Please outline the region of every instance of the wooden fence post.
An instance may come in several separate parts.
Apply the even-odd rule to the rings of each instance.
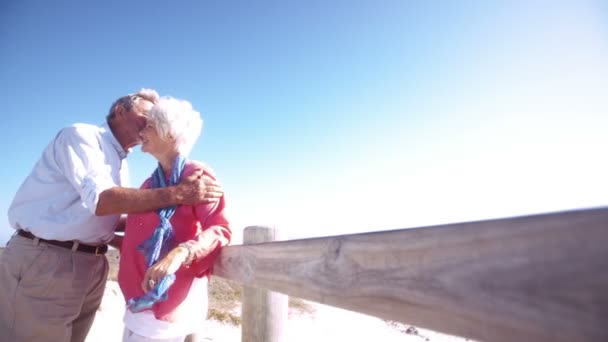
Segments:
[[[287,320],[288,308],[288,296],[283,294],[258,288],[248,286],[244,286],[243,290],[242,313],[242,342],[281,342],[283,339],[283,330]],[[276,228],[259,226],[249,226],[244,229],[243,240],[244,245],[273,241],[279,238],[279,233]]]

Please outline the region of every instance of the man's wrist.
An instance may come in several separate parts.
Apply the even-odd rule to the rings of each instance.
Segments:
[[[170,205],[177,205],[184,204],[184,196],[182,191],[180,191],[181,189],[180,185],[177,185],[169,187],[165,188],[169,191],[168,199],[169,198]]]

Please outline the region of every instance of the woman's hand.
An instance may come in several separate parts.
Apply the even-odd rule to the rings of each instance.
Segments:
[[[154,288],[166,275],[173,274],[180,268],[188,256],[189,252],[185,247],[178,246],[169,252],[164,258],[160,260],[147,270],[146,274],[145,274],[141,285],[144,292],[146,292]]]

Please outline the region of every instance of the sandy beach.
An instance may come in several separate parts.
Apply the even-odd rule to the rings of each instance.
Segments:
[[[463,338],[439,333],[402,324],[390,324],[383,320],[373,317],[324,305],[313,303],[316,312],[310,314],[290,315],[285,331],[284,341],[289,342],[320,341],[340,341],[363,342],[375,341],[390,342],[420,342],[424,341],[445,342],[471,341]],[[120,291],[115,281],[108,281],[103,301],[86,342],[98,342],[121,341],[123,327],[122,316],[124,305]],[[204,340],[219,342],[241,342],[241,328],[212,320],[202,323]]]

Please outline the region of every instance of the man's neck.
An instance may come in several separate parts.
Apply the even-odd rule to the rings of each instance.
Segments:
[[[107,120],[107,123],[113,135],[119,143],[125,152],[129,152],[131,148],[137,145],[137,143],[129,141],[127,135],[124,131],[120,129],[120,125],[116,124],[113,120]]]

